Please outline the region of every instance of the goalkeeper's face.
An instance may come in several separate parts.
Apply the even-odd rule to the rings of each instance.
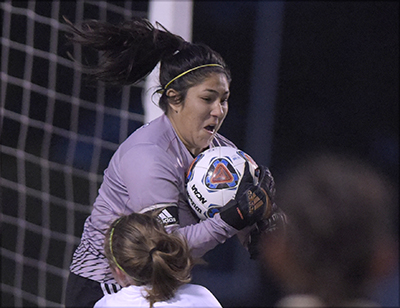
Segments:
[[[171,111],[168,115],[178,136],[192,154],[197,155],[210,145],[215,135],[221,126],[228,112],[229,84],[225,74],[217,73],[213,73],[206,78],[203,82],[188,89],[185,100],[177,104],[171,104]]]

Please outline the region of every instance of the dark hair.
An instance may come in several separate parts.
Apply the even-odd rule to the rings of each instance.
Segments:
[[[160,61],[160,73],[159,78],[160,86],[159,90],[164,89],[165,85],[181,73],[198,66],[206,64],[219,64],[223,67],[206,67],[189,73],[174,81],[170,86],[178,92],[181,99],[185,98],[188,89],[202,81],[213,72],[224,73],[230,83],[231,79],[230,71],[223,59],[219,54],[204,44],[193,44],[184,40],[183,38],[168,31],[161,24],[157,23],[159,29],[154,27],[147,19],[137,18],[115,25],[103,21],[91,20],[85,21],[81,24],[80,29],[64,18],[70,28],[67,37],[70,41],[89,47],[101,52],[99,63],[95,66],[85,68],[86,72],[95,78],[112,85],[129,85],[134,84],[146,77]],[[167,97],[165,91],[161,95],[159,106],[163,111],[167,112]]]
[[[161,222],[155,215],[147,214],[132,213],[128,216],[123,216],[112,223],[106,233],[104,246],[105,254],[111,266],[118,267],[120,266],[123,270],[131,279],[135,285],[145,285],[148,293],[146,298],[150,303],[151,308],[156,301],[164,301],[172,298],[179,287],[184,284],[190,282],[191,278],[191,270],[194,264],[187,243],[181,235],[173,233],[167,233]]]
[[[327,153],[316,153],[301,161],[292,169],[286,175],[277,191],[277,203],[288,217],[287,234],[287,244],[295,258],[298,266],[303,269],[296,278],[294,272],[289,282],[295,292],[319,295],[327,305],[335,306],[341,301],[366,296],[366,286],[370,278],[372,258],[381,240],[391,238],[390,221],[390,214],[396,198],[386,177],[365,162],[352,156]]]

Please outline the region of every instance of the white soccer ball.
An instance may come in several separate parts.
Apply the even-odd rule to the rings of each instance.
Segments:
[[[203,220],[214,216],[222,206],[226,205],[230,200],[234,198],[238,187],[243,175],[246,161],[249,161],[249,169],[252,175],[255,184],[257,180],[254,175],[255,169],[258,167],[255,161],[246,153],[238,149],[227,146],[216,147],[211,148],[199,154],[194,160],[188,170],[186,180],[186,187],[189,203],[192,208],[200,219]]]

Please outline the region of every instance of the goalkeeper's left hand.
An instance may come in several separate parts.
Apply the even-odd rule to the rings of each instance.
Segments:
[[[249,235],[247,246],[251,259],[257,259],[259,252],[259,244],[261,236],[266,233],[272,233],[279,229],[279,230],[284,229],[287,222],[286,216],[282,210],[278,208],[275,202],[275,196],[276,192],[274,179],[270,171],[267,167],[260,165],[258,169],[256,170],[256,174],[259,178],[259,184],[267,193],[271,204],[269,212],[265,212],[264,217],[256,223],[255,228],[253,228]]]
[[[273,177],[270,171],[267,167],[260,165],[255,171],[255,175],[258,179],[259,186],[263,188],[266,191],[269,198],[270,207],[270,211],[266,212],[264,215],[265,219],[269,218],[276,209],[275,200],[276,189],[275,188],[275,182]]]
[[[254,180],[249,170],[249,163],[246,161],[244,172],[234,199],[230,200],[226,205],[222,207],[219,213],[222,219],[228,224],[238,230],[241,230],[246,227],[252,225],[256,222],[270,216],[272,211],[271,207],[272,205],[268,194],[262,185],[264,183],[265,175],[265,170],[263,169],[258,170],[259,174],[257,184],[254,184]]]

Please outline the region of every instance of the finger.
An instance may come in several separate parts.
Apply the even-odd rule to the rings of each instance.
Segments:
[[[249,164],[246,160],[245,165],[243,176],[241,182],[246,183],[253,183],[253,178],[250,172],[249,168]]]
[[[265,167],[261,165],[260,165],[257,170],[258,170],[258,186],[260,186],[263,182],[264,178],[265,180],[266,172],[266,167]]]

